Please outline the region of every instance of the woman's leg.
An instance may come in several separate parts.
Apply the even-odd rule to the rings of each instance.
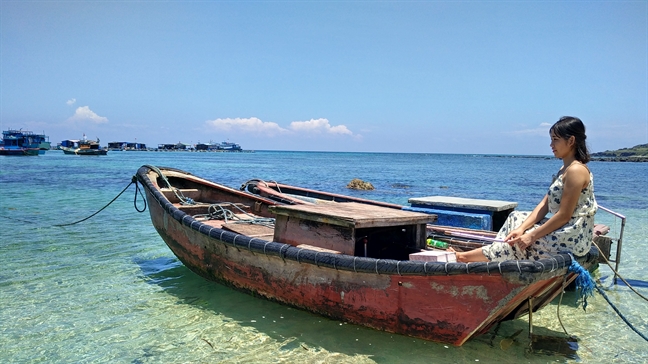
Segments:
[[[520,251],[516,246],[512,246],[504,242],[492,242],[494,243],[466,252],[456,252],[456,260],[459,262],[483,262],[494,261],[492,262],[519,259],[527,259],[529,258],[526,250]]]
[[[449,251],[455,252],[457,262],[486,262],[490,261],[483,255],[482,248],[478,248],[470,251],[464,252],[458,252],[451,248],[448,248]]]

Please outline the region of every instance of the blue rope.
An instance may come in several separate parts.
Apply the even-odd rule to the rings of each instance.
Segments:
[[[635,328],[627,319],[610,300],[603,290],[598,286],[596,285],[589,272],[580,265],[570,253],[571,259],[571,263],[568,269],[569,272],[579,274],[575,280],[576,288],[580,291],[580,295],[583,299],[583,309],[585,310],[587,303],[587,296],[592,297],[595,288],[604,298],[613,309],[626,324],[630,328],[641,337],[648,342],[648,337]]]
[[[648,341],[648,337],[640,332],[640,331],[631,324],[627,319],[610,300],[603,290],[598,286],[596,286],[597,291],[601,294],[613,309],[626,324],[629,328],[630,328],[642,338],[647,341]]]
[[[593,296],[594,289],[595,287],[595,283],[590,274],[590,273],[577,262],[573,255],[570,254],[571,258],[571,263],[568,269],[569,272],[577,274],[575,281],[576,288],[580,291],[580,296],[582,300],[583,309],[585,310],[587,306],[587,298]]]

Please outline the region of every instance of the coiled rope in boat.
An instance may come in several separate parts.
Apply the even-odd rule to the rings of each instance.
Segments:
[[[247,213],[236,204],[228,202],[222,202],[224,203],[209,204],[208,213],[195,215],[192,217],[197,218],[223,220],[228,223],[251,224],[261,225],[273,228],[275,223],[275,218],[260,218]],[[199,205],[199,203],[190,198],[186,197],[182,194],[182,191],[172,186],[170,182],[158,167],[150,165],[143,166],[155,171],[161,179],[165,182],[168,188],[172,190],[182,205]],[[233,207],[249,217],[248,219],[243,219],[231,210],[224,207],[226,206]]]
[[[266,226],[270,228],[274,228],[275,222],[275,218],[261,218],[250,214],[245,211],[236,204],[228,202],[213,204],[209,205],[207,214],[202,214],[194,215],[193,218],[202,218],[208,220],[214,219],[215,220],[223,220],[227,223],[250,224]],[[250,218],[243,219],[234,212],[226,207],[231,207],[237,209],[239,213],[246,215]]]

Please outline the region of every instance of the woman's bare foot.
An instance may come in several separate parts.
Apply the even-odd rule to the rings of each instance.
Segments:
[[[450,247],[447,250],[455,253],[457,263],[458,262],[486,262],[489,260],[483,255],[481,247],[479,248],[465,252],[460,252],[456,251]]]
[[[449,247],[445,250],[449,252],[455,253],[456,261],[459,262],[464,262],[460,259],[462,259],[462,253],[455,250],[451,247]]]

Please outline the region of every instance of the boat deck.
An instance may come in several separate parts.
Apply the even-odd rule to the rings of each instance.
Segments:
[[[183,205],[179,203],[173,203],[175,207],[209,226],[230,231],[251,237],[259,238],[267,240],[272,240],[274,233],[274,228],[269,226],[256,223],[258,220],[264,218],[251,212],[250,206],[239,203],[233,204],[225,202],[220,204],[216,203],[204,203],[198,202],[194,205]],[[214,217],[218,211],[209,206],[220,205],[232,214],[226,219]]]
[[[178,201],[172,204],[184,212],[207,225],[254,238],[284,243],[337,254],[345,254],[359,256],[407,260],[410,253],[418,252],[426,247],[427,223],[434,221],[435,215],[425,214],[351,202],[298,205],[282,205],[270,206],[269,210],[275,218],[275,223],[268,223],[268,218],[259,215],[254,212],[255,206],[241,203],[219,202],[200,202],[196,200],[196,204],[186,206]],[[189,189],[181,190],[183,198],[201,198],[200,191]],[[163,191],[167,196],[177,199],[173,191]],[[223,212],[227,213],[227,220],[223,216]]]

